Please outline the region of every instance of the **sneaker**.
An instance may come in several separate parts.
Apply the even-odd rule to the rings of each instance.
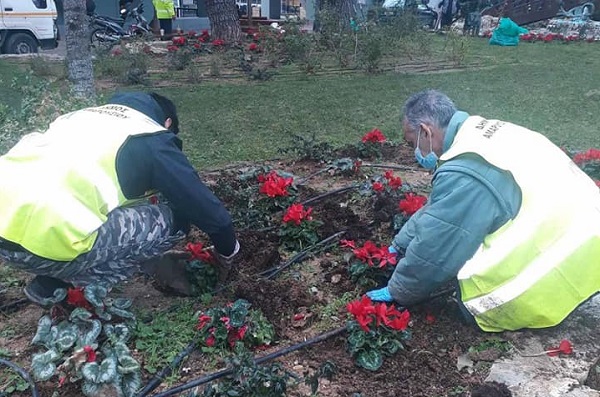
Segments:
[[[63,281],[59,279],[47,276],[40,276],[38,275],[28,284],[24,287],[23,291],[27,298],[32,302],[43,307],[51,306],[54,303],[50,300],[54,297],[54,290],[61,288],[73,288],[72,284]]]

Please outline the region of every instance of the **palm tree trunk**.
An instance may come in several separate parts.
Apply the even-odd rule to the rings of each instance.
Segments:
[[[86,14],[86,7],[85,0],[64,0],[64,14],[66,34],[66,60],[69,79],[72,85],[72,92],[75,97],[95,102],[96,94],[93,71],[93,67],[89,35],[89,23]]]
[[[206,0],[206,9],[211,25],[211,33],[212,37],[224,40],[227,43],[235,43],[241,40],[241,30],[238,12],[237,11],[235,0]]]

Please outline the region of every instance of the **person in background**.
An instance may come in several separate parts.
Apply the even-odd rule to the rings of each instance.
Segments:
[[[179,121],[175,105],[167,98],[155,93],[124,92],[115,94],[105,106],[85,108],[62,116],[53,122],[45,132],[26,135],[7,153],[0,157],[0,201],[0,257],[6,265],[36,275],[23,291],[30,300],[41,305],[49,304],[55,289],[93,284],[102,285],[108,288],[142,270],[143,264],[162,255],[181,241],[192,223],[207,234],[212,241],[220,275],[227,275],[240,248],[229,213],[222,203],[202,181],[182,151],[182,143],[178,136]],[[158,194],[166,200],[151,204],[148,198]]]
[[[152,0],[154,7],[156,11],[156,16],[159,22],[160,26],[160,30],[167,36],[172,34],[172,22],[176,17],[173,0]]]
[[[558,147],[541,134],[507,122],[475,116],[457,110],[451,99],[439,91],[427,90],[411,96],[404,106],[403,128],[406,141],[414,147],[416,160],[424,168],[433,171],[432,190],[427,203],[409,219],[392,241],[390,251],[399,253],[401,257],[387,286],[366,294],[375,301],[394,301],[401,305],[410,305],[425,299],[435,290],[453,280],[458,280],[458,297],[466,318],[475,322],[483,331],[494,332],[527,328],[542,328],[557,325],[582,303],[600,291],[600,191],[593,180],[588,176]]]

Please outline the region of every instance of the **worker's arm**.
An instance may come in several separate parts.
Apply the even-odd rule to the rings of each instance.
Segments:
[[[415,231],[416,225],[420,216],[423,212],[423,207],[412,215],[406,222],[402,227],[393,240],[391,246],[398,252],[404,253],[415,235]]]
[[[236,245],[236,238],[231,217],[224,205],[200,179],[198,174],[178,146],[178,138],[172,134],[164,134],[159,145],[152,145],[152,176],[150,182],[152,188],[161,192],[173,207],[176,213],[190,222],[209,235],[217,251],[221,254],[227,256],[233,253]]]
[[[407,224],[407,230],[400,233],[395,240],[403,240],[405,236],[412,237],[406,249],[405,257],[400,260],[388,284],[389,293],[400,304],[410,304],[425,298],[436,289],[456,276],[466,261],[471,258],[488,234],[492,233],[505,223],[513,216],[514,206],[509,208],[499,192],[483,179],[468,173],[469,167],[462,172],[460,167],[447,167],[438,171],[434,178],[433,189],[426,206],[417,213],[418,217],[412,224]],[[510,183],[520,206],[520,190],[509,175],[504,175],[506,183]],[[496,173],[503,173],[498,170],[492,170]]]

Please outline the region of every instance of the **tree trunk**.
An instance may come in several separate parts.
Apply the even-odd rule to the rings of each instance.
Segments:
[[[92,58],[89,34],[89,23],[86,14],[86,0],[64,0],[64,15],[66,34],[66,60],[69,79],[72,85],[72,92],[75,97],[88,100],[95,102],[96,98]]]
[[[238,12],[237,11],[235,0],[206,0],[206,9],[211,25],[211,33],[212,37],[224,40],[227,43],[236,43],[240,41],[241,37],[241,30]]]
[[[356,17],[356,0],[316,0],[317,8],[317,12],[314,29],[319,31],[327,28],[331,29],[333,28],[337,31],[350,29],[350,19]],[[331,22],[335,22],[336,27],[330,26]],[[327,21],[321,20],[324,14],[326,14],[325,19]]]

